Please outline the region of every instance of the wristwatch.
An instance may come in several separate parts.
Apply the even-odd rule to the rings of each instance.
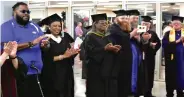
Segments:
[[[34,46],[32,42],[28,42],[29,48],[32,48]]]

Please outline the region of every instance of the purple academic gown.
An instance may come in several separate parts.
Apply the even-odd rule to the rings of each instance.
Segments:
[[[176,86],[177,84],[177,89],[182,90],[184,90],[184,46],[182,42],[181,42],[177,44],[176,47],[176,56],[177,70],[177,74],[176,72],[177,76],[177,82]],[[178,40],[181,36],[181,31],[176,31],[176,38],[174,39]],[[165,47],[169,42],[167,38],[163,38],[163,47]]]

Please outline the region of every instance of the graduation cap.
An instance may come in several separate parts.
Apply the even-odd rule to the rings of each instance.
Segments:
[[[40,22],[39,21],[40,25],[49,25],[53,22],[58,21],[60,21],[61,23],[62,19],[59,15],[55,13],[55,14],[52,15],[47,17]]]
[[[152,18],[149,16],[141,16],[142,20],[143,21],[147,22],[151,22]]]
[[[88,26],[84,27],[84,28],[88,30],[92,28],[92,26]]]
[[[116,17],[121,16],[128,15],[127,12],[128,11],[122,10],[116,10],[118,11],[113,11],[116,15]]]
[[[139,16],[140,14],[141,13],[137,10],[127,10],[128,15],[134,15]]]
[[[184,17],[176,16],[172,16],[172,21],[177,20],[181,21],[182,23],[184,18]]]
[[[43,21],[38,21],[37,23],[41,28],[44,24],[41,22]]]
[[[101,20],[107,20],[107,16],[106,13],[102,13],[104,14],[97,14],[91,15],[93,22]]]

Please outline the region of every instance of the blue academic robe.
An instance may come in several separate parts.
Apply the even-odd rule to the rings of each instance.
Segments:
[[[176,85],[176,89],[183,90],[184,90],[184,46],[182,42],[181,42],[177,44],[174,42],[169,42],[169,36],[170,30],[168,33],[167,31],[162,41],[163,43],[163,47],[166,54],[165,53],[166,63],[166,69],[167,67],[171,67],[171,65],[174,65],[176,68],[176,80],[175,78],[176,82],[175,80],[176,83],[171,83]],[[181,36],[181,31],[176,31],[176,34],[175,39],[178,40]],[[174,62],[172,62],[171,57],[171,56],[169,55],[174,54]],[[170,72],[175,71],[174,68],[172,70],[171,68],[166,71]],[[166,75],[166,77],[168,76],[170,75]],[[175,63],[173,64],[170,63]]]
[[[136,43],[136,40],[133,40],[132,38],[131,42],[132,56],[132,78],[131,83],[132,81],[132,87],[131,88],[133,93],[136,93],[137,91],[137,87],[138,73],[138,67],[141,61],[141,54],[139,49]]]

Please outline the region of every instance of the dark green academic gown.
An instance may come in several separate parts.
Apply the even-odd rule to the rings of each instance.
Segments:
[[[110,92],[113,87],[110,86],[113,86],[114,82],[111,82],[112,80],[109,74],[111,73],[109,73],[112,69],[108,67],[110,67],[112,66],[112,59],[110,59],[111,55],[109,56],[107,56],[110,52],[104,50],[105,45],[106,45],[109,43],[108,40],[107,41],[105,37],[104,39],[104,35],[99,33],[95,33],[91,32],[86,37],[84,41],[85,54],[87,63],[86,62],[87,68],[87,79],[86,96],[89,97],[116,97],[114,92]],[[110,62],[111,64],[109,64]]]

